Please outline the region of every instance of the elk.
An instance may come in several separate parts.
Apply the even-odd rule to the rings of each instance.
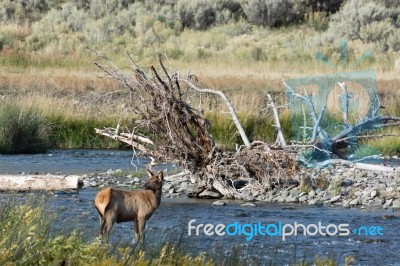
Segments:
[[[100,235],[102,239],[108,239],[108,235],[113,226],[114,222],[126,222],[133,221],[134,223],[135,236],[136,242],[144,240],[144,231],[146,222],[160,205],[162,190],[162,185],[164,178],[162,170],[155,176],[151,171],[147,170],[149,178],[144,185],[145,190],[124,191],[111,188],[104,188],[100,191],[98,193],[95,199],[95,206],[99,214],[100,222]]]

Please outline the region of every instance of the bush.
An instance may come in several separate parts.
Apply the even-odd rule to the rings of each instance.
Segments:
[[[390,48],[396,51],[400,51],[400,26],[398,22],[398,18],[400,15],[400,7],[398,3],[393,5],[390,0],[371,0],[367,1],[349,0],[344,5],[341,10],[332,16],[329,26],[328,34],[332,37],[345,37],[352,40],[359,39],[366,43],[377,43],[382,50],[386,50]]]
[[[108,246],[100,243],[99,241],[91,243],[86,243],[78,233],[73,232],[69,235],[63,235],[59,231],[57,235],[52,235],[52,226],[56,217],[45,212],[44,204],[44,200],[36,198],[29,198],[24,204],[19,204],[13,199],[2,201],[0,208],[0,218],[2,222],[0,228],[2,235],[0,242],[1,255],[0,253],[0,265],[85,265],[103,262],[105,266],[107,260],[109,266],[116,262],[110,255],[110,250]]]
[[[253,24],[274,27],[278,27],[280,26],[298,22],[304,18],[305,6],[296,2],[292,0],[248,0],[244,3],[243,8],[244,12],[247,17],[248,21]]]
[[[44,118],[42,118],[34,108],[29,108],[23,109],[18,106],[10,104],[5,104],[0,107],[0,153],[6,153],[10,154],[19,153],[36,153],[45,152],[48,146],[48,137],[50,133],[50,127]]]
[[[183,27],[192,28],[202,30],[206,29],[217,24],[224,24],[232,20],[238,20],[242,16],[243,12],[240,3],[235,1],[223,0],[196,0],[192,1],[188,0],[177,0],[176,8],[182,22]]]

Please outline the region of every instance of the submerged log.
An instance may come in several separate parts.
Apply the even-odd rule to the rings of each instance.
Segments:
[[[0,175],[0,191],[20,191],[43,190],[49,191],[58,190],[78,190],[80,186],[79,176],[71,175]]]

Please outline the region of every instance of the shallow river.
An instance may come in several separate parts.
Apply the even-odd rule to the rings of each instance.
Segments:
[[[146,227],[146,243],[155,243],[166,242],[172,238],[182,236],[186,247],[195,253],[203,251],[210,253],[225,254],[234,246],[241,246],[242,256],[250,254],[265,264],[272,255],[279,266],[293,262],[294,258],[312,258],[316,255],[325,256],[332,256],[343,264],[345,255],[352,255],[356,260],[356,265],[400,265],[400,212],[396,211],[349,209],[325,207],[311,207],[302,205],[274,204],[256,203],[257,207],[241,207],[239,202],[228,202],[228,206],[211,206],[211,201],[187,199],[183,197],[175,199],[163,198],[160,207],[149,220]],[[80,173],[106,170],[110,168],[131,169],[130,161],[132,156],[131,152],[74,150],[76,151],[53,151],[53,155],[7,156],[0,156],[0,173],[35,172],[49,172]],[[304,236],[300,228],[298,236],[288,236],[284,242],[281,236],[256,235],[250,240],[246,241],[246,235],[205,236],[204,230],[199,230],[200,235],[195,237],[196,229],[191,230],[192,236],[188,236],[188,223],[193,219],[197,220],[191,225],[208,224],[255,224],[259,222],[263,225],[272,224],[269,232],[273,235],[275,226],[279,228],[279,223],[292,225],[296,222],[306,225],[322,223],[321,226],[347,224],[350,232],[347,236],[323,236],[318,234],[314,236]],[[48,197],[47,203],[58,218],[56,225],[67,230],[74,228],[88,235],[96,236],[99,230],[98,217],[92,202],[97,191],[90,189],[84,189],[77,194],[60,192]],[[133,237],[133,223],[114,224],[111,241],[117,245],[130,243]],[[361,231],[353,233],[352,230],[361,227]],[[376,234],[367,236],[364,227],[370,230],[368,234]],[[235,230],[231,225],[231,234]],[[245,232],[251,232],[248,226]],[[8,197],[4,193],[0,197]],[[334,232],[334,226],[329,227]]]

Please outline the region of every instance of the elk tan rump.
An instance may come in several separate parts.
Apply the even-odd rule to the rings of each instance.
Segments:
[[[104,215],[105,211],[106,208],[110,200],[111,196],[111,189],[109,188],[103,188],[97,195],[95,199],[95,205],[98,211],[101,215]]]

